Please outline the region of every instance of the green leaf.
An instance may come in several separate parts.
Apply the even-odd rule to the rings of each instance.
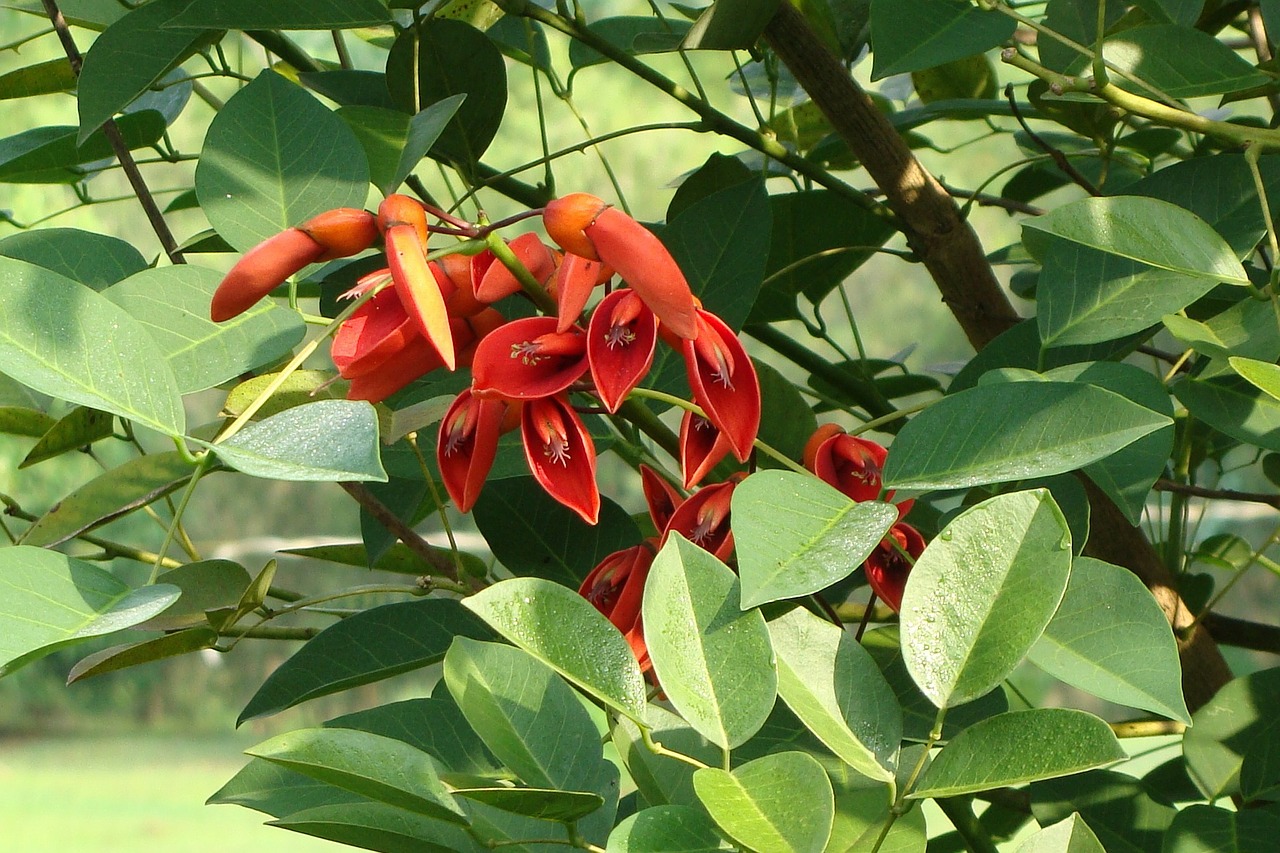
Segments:
[[[1071,565],[1070,535],[1065,519],[1045,489],[999,495],[970,508],[951,521],[917,560],[906,587],[901,610],[903,653],[908,669],[924,694],[940,708],[955,706],[982,696],[1006,678],[1044,631],[1065,592]]]
[[[305,90],[268,69],[233,95],[210,124],[194,178],[200,206],[219,235],[239,251],[245,251],[272,236],[335,207],[364,207],[369,183],[368,167],[361,146],[346,125]]]
[[[382,25],[390,22],[386,4],[375,0],[274,0],[270,3],[263,3],[258,0],[197,0],[188,4],[185,9],[163,24],[166,29],[176,28],[312,30],[339,29]]]
[[[1169,271],[1235,284],[1248,285],[1249,280],[1235,253],[1222,237],[1197,215],[1166,201],[1142,196],[1089,197],[1060,207],[1042,216],[1026,220],[1023,227]]]
[[[1161,853],[1163,836],[1176,813],[1173,808],[1155,801],[1145,792],[1141,782],[1118,771],[1093,771],[1067,778],[1034,783],[1030,786],[1033,814],[1042,827],[1065,819],[1077,811],[1098,836],[1105,849],[1114,853]]]
[[[194,472],[194,464],[177,451],[136,457],[100,475],[61,500],[29,527],[20,539],[23,544],[44,547],[51,547],[128,514],[169,494],[186,484]]]
[[[401,543],[395,542],[381,558],[371,564],[365,545],[360,543],[326,545],[282,550],[281,553],[293,554],[364,569],[371,568],[396,573],[416,576],[430,573],[431,566]],[[459,552],[464,570],[473,576],[482,577],[487,573],[488,565],[473,553]],[[447,560],[452,560],[454,551],[446,547],[432,546],[432,552]]]
[[[248,426],[220,445],[191,439],[211,449],[229,466],[244,473],[269,479],[309,481],[387,480],[379,456],[377,416],[372,406],[362,401],[323,400],[291,408]]]
[[[1181,671],[1176,643],[1163,611],[1144,584],[1131,571],[1092,558],[1082,557],[1074,559],[1066,591],[1054,616],[1028,655],[1031,662],[1060,680],[1112,702],[1154,712],[1190,724],[1191,720],[1181,693]]]
[[[542,578],[512,578],[491,586],[464,600],[464,605],[482,618],[504,637],[554,669],[570,681],[615,710],[643,722],[647,700],[645,686],[639,667],[627,641],[600,611],[574,590]]]
[[[367,802],[363,797],[264,760],[254,758],[207,800],[207,804],[236,804],[276,817],[328,805]]]
[[[0,658],[0,676],[6,675],[35,660],[60,648],[137,625],[167,608],[180,595],[177,588],[160,584],[134,590],[111,574],[95,565],[44,549],[21,545],[0,549]]]
[[[369,166],[371,182],[386,194],[390,192],[398,172],[407,140],[411,116],[390,106],[356,104],[340,106],[335,113],[351,130],[363,148]],[[384,75],[378,75],[380,80],[385,84]]]
[[[114,418],[111,414],[87,407],[78,406],[49,427],[17,467],[24,468],[90,445],[102,439],[112,436],[114,431]]]
[[[1230,357],[1228,361],[1233,370],[1247,381],[1273,398],[1280,400],[1280,367],[1272,363],[1240,357]]]
[[[864,776],[886,782],[894,781],[898,748],[902,737],[902,711],[892,689],[871,656],[851,635],[802,608],[796,608],[768,624],[771,641],[777,659],[779,695],[800,720],[842,760]]]
[[[351,729],[303,729],[274,737],[245,752],[377,801],[448,821],[466,825],[466,816],[439,779],[433,760],[426,754],[401,741]]]
[[[792,381],[783,376],[777,369],[764,362],[753,361],[761,391],[762,409],[758,438],[791,459],[802,459],[805,445],[818,426],[816,416]],[[764,454],[757,454],[757,464],[763,468],[786,468],[781,461]]]
[[[684,805],[659,805],[644,809],[623,820],[610,835],[606,850],[610,853],[710,853],[728,849],[715,830],[714,825],[703,811]]]
[[[642,615],[648,649],[655,671],[672,705],[700,734],[725,749],[741,746],[762,727],[776,699],[776,679],[767,626],[758,610],[741,611],[739,582],[726,565],[677,534],[670,536],[652,564],[645,586]]]
[[[57,398],[107,411],[169,435],[180,435],[184,429],[184,415],[175,378],[153,340],[137,321],[99,294],[54,272],[17,260],[0,257],[0,314],[6,318],[0,333],[0,370],[35,390]]]
[[[281,711],[311,699],[371,683],[440,662],[455,636],[482,638],[490,635],[483,624],[453,600],[425,598],[373,607],[331,625],[307,643],[267,678],[239,715],[237,724]]]
[[[915,72],[911,76],[914,89],[923,104],[942,103],[949,101],[990,100],[995,98],[997,82],[995,70],[987,56],[978,54],[952,61],[940,66]]]
[[[599,809],[605,803],[599,794],[576,791],[563,791],[551,789],[508,787],[499,786],[478,788],[453,788],[452,793],[456,796],[483,803],[495,808],[538,819],[561,822],[575,821]]]
[[[932,67],[975,54],[982,53],[1003,43],[1012,36],[1016,25],[1012,19],[992,10],[983,10],[957,0],[871,0],[870,9],[871,40],[874,46],[872,80]]]
[[[468,723],[446,689],[438,681],[434,697],[413,699],[381,705],[328,720],[323,724],[327,727],[351,728],[402,740],[436,758],[441,767],[448,768],[451,772],[493,777],[502,775],[501,768]]]
[[[1280,401],[1258,389],[1255,385],[1238,378],[1205,380],[1195,379],[1184,379],[1175,383],[1172,388],[1174,394],[1193,416],[1219,431],[1242,442],[1270,450],[1280,450]]]
[[[332,371],[300,370],[290,373],[254,414],[253,419],[258,420],[277,414],[291,408],[324,399],[345,399],[345,384],[336,380]],[[279,380],[279,373],[266,373],[254,377],[238,384],[228,393],[222,407],[222,413],[235,417],[244,412],[271,385]]]
[[[548,667],[521,650],[509,646],[478,642],[459,636],[445,655],[444,679],[468,722],[497,758],[531,786],[581,791],[598,773],[603,760],[599,733],[575,693]]]
[[[37,409],[8,405],[0,407],[0,433],[8,435],[39,438],[43,436],[58,423],[52,417]],[[110,416],[105,416],[110,424]]]
[[[592,33],[627,54],[633,56],[677,50],[691,29],[687,22],[676,19],[662,21],[647,16],[616,16],[601,19],[590,24],[589,28]],[[575,39],[569,44],[569,61],[574,70],[609,61],[603,54]]]
[[[749,49],[753,47],[776,12],[780,0],[717,0],[697,18],[681,45],[685,49],[724,50]]]
[[[0,76],[0,100],[30,97],[75,91],[77,78],[68,61],[64,57],[59,57],[8,72]]]
[[[822,853],[831,831],[834,814],[834,795],[826,773],[814,758],[801,752],[781,752],[743,764],[731,772],[715,768],[698,769],[694,775],[694,784],[700,799],[718,825],[737,843],[760,853]]]
[[[898,517],[896,506],[873,501],[855,503],[829,485],[808,474],[780,471],[758,471],[735,488],[732,500],[732,519],[742,585],[743,609],[782,599],[795,598],[819,591],[853,573],[881,541]]]
[[[1061,474],[1103,459],[1148,434],[1171,424],[1171,419],[1101,387],[1069,383],[1045,382],[984,385],[949,395],[912,419],[900,432],[886,462],[883,476],[885,487],[907,489],[958,488]]]
[[[26,261],[53,271],[98,291],[147,268],[147,262],[131,244],[114,237],[73,228],[49,228],[16,233],[0,240],[0,255]]]
[[[1191,804],[1174,817],[1164,841],[1162,853],[1248,853],[1272,848],[1280,831],[1280,815],[1273,809],[1251,809],[1238,812],[1204,804]]]
[[[290,812],[266,824],[348,846],[389,853],[485,853],[488,849],[480,845],[471,834],[458,825],[378,802],[358,801],[331,804]]]
[[[332,101],[343,106],[377,107],[389,112],[395,109],[388,92],[385,73],[381,71],[339,69],[298,73],[298,79],[306,87]],[[397,113],[404,123],[409,118],[402,113]]]
[[[106,297],[126,310],[148,330],[168,360],[183,395],[210,388],[288,355],[304,336],[306,325],[299,314],[266,300],[227,322],[215,323],[208,319],[209,303],[222,277],[210,270],[187,265],[145,270],[103,291]]]
[[[909,797],[918,798],[952,796],[1067,775],[1111,764],[1126,758],[1126,754],[1108,725],[1103,720],[1089,713],[1072,709],[1044,708],[1008,712],[977,723],[961,732],[938,753]]]
[[[692,805],[697,802],[692,781],[694,766],[669,756],[652,752],[645,743],[638,727],[627,718],[618,717],[610,734],[626,769],[646,802],[652,804]],[[707,765],[723,760],[723,752],[705,739],[675,714],[651,703],[647,708],[646,721],[652,740],[670,750],[697,759]]]
[[[600,520],[596,526],[587,525],[581,518],[548,496],[531,476],[505,480],[483,491],[472,512],[476,524],[498,561],[515,574],[543,577],[576,588],[594,566],[611,553],[633,545],[640,539],[639,529],[623,509],[607,498],[602,498]]]
[[[163,612],[138,626],[143,629],[168,631],[208,625],[205,611],[235,606],[251,583],[251,577],[242,565],[228,560],[214,559],[189,563],[167,571],[161,577],[164,583],[178,588],[181,592],[181,598]]]
[[[1118,69],[1127,72],[1152,85],[1167,95],[1177,99],[1223,94],[1265,85],[1273,79],[1261,72],[1214,36],[1191,27],[1168,23],[1128,28],[1106,38],[1103,44],[1103,57]],[[1111,79],[1119,86],[1150,97],[1149,91],[1117,75]]]
[[[379,187],[385,195],[394,192],[424,158],[456,114],[467,97],[464,93],[451,96],[432,104],[416,114],[409,120],[405,142],[394,172],[386,185]]]
[[[1280,722],[1273,710],[1280,701],[1280,669],[1268,669],[1235,679],[1224,686],[1204,705],[1192,715],[1193,724],[1183,737],[1183,752],[1189,773],[1198,788],[1210,800],[1241,793],[1241,766],[1246,755],[1266,750],[1266,744],[1275,740],[1280,732]]]
[[[79,131],[78,142],[82,142],[108,119],[120,112],[173,69],[201,48],[217,40],[221,33],[200,29],[178,29],[164,26],[167,21],[189,4],[191,0],[155,0],[132,10],[106,28],[85,56],[78,83]]]
[[[1106,850],[1078,813],[1073,813],[1069,818],[1047,827],[1024,840],[1018,848],[1017,853],[1106,853]]]
[[[96,131],[77,147],[76,128],[69,126],[48,126],[34,128],[0,140],[0,183],[43,183],[78,184],[93,176],[105,161],[115,159],[114,149],[101,131]],[[121,117],[115,123],[126,148],[130,150],[153,145],[165,131],[165,119],[158,111],[146,110]]]
[[[184,629],[146,640],[114,646],[94,653],[77,662],[70,671],[67,678],[68,685],[87,678],[201,650],[212,648],[218,640],[218,633],[208,626],[201,626]]]

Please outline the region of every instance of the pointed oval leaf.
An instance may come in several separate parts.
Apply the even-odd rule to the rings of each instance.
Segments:
[[[258,0],[187,0],[186,7],[163,24],[166,29],[182,28],[233,29],[246,30],[261,29],[302,30],[337,29],[382,25],[389,22],[388,6],[378,0],[274,0],[270,3],[263,3]]]
[[[834,796],[829,779],[819,763],[805,752],[780,752],[746,763],[729,772],[716,768],[698,769],[694,775],[694,785],[700,800],[717,824],[735,841],[747,848],[765,853],[822,853],[830,836],[834,815]]]
[[[44,436],[47,432],[57,424],[56,420],[42,411],[36,409],[19,406],[0,406],[0,434],[37,438]]]
[[[74,228],[48,228],[12,234],[0,241],[0,254],[38,265],[98,290],[122,280],[147,268],[147,264],[140,252],[130,244],[118,238]]]
[[[840,758],[864,776],[888,783],[894,781],[898,748],[902,737],[902,712],[894,693],[871,656],[850,634],[802,608],[796,608],[768,624],[773,648],[777,658],[779,695],[800,720]]]
[[[19,464],[18,468],[24,468],[90,445],[98,441],[112,436],[114,432],[114,417],[109,413],[79,405],[48,428]]]
[[[961,732],[938,753],[910,797],[917,798],[952,796],[1038,780],[1054,778],[1112,764],[1127,758],[1126,753],[1105,721],[1089,713],[1072,709],[1045,708],[1008,712],[977,723]]]
[[[1235,377],[1217,379],[1183,379],[1173,385],[1174,396],[1187,408],[1191,415],[1231,438],[1269,450],[1280,451],[1280,401],[1262,390],[1254,383]]]
[[[1250,853],[1274,848],[1280,829],[1280,815],[1273,809],[1246,809],[1238,812],[1219,807],[1201,804],[1193,804],[1178,812],[1169,826],[1161,853]]]
[[[917,561],[906,586],[901,613],[902,650],[908,670],[924,694],[940,708],[958,705],[984,695],[1009,675],[1040,636],[1062,599],[1072,563],[1070,533],[1064,517],[1045,489],[1005,494],[985,501],[960,514],[932,541]]]
[[[1025,840],[1017,849],[1017,853],[1107,853],[1101,843],[1078,813],[1073,813],[1070,817],[1041,830]]]
[[[503,774],[501,767],[466,721],[447,689],[438,683],[433,696],[390,703],[334,718],[325,722],[324,727],[350,728],[399,739],[433,756],[441,767],[455,773],[495,778]]]
[[[968,3],[948,0],[872,0],[870,7],[871,40],[875,47],[872,81],[894,75],[929,68],[986,51],[1001,44],[1012,36],[1016,25],[1013,20],[992,10],[983,10]]]
[[[21,261],[0,257],[0,314],[6,318],[0,333],[0,370],[29,387],[53,397],[111,412],[168,435],[181,435],[184,429],[184,414],[175,377],[154,341],[136,320],[101,295],[52,271]]]
[[[1024,227],[1169,271],[1240,285],[1249,285],[1249,280],[1235,253],[1222,237],[1197,215],[1166,201],[1143,196],[1109,196],[1083,199],[1057,208],[1045,215],[1026,220]]]
[[[58,57],[7,72],[0,76],[0,100],[21,98],[75,91],[77,78],[68,61],[63,57]]]
[[[1266,85],[1271,79],[1214,36],[1190,26],[1182,26],[1172,23],[1155,23],[1149,25],[1129,28],[1108,37],[1103,44],[1103,57],[1119,69],[1134,75],[1176,99],[1223,94]],[[1116,75],[1115,84],[1148,95],[1147,91]]]
[[[1280,366],[1269,362],[1236,356],[1230,356],[1228,361],[1233,370],[1253,385],[1273,398],[1280,400]]]
[[[1126,851],[1130,853],[1159,853],[1168,826],[1177,813],[1172,807],[1156,801],[1146,792],[1142,783],[1133,777],[1114,770],[1094,770],[1075,776],[1033,783],[1030,788],[1034,816],[1042,826],[1066,819],[1074,812],[1079,812],[1109,851]]]
[[[961,488],[1065,473],[1107,457],[1136,440],[1171,424],[1171,419],[1097,386],[1057,382],[987,384],[944,397],[911,420],[898,434],[882,474],[886,487],[904,489]]]
[[[1193,724],[1184,735],[1183,752],[1189,775],[1207,799],[1214,800],[1241,792],[1241,768],[1246,755],[1271,752],[1265,745],[1276,738],[1278,720],[1274,710],[1280,702],[1280,669],[1273,668],[1253,673],[1233,680],[1219,690],[1210,700],[1193,714]]]
[[[246,750],[248,754],[378,801],[430,816],[465,825],[467,821],[465,814],[440,780],[431,756],[401,741],[357,730],[334,729],[304,729],[277,736]]]
[[[346,125],[305,90],[268,69],[230,98],[209,126],[194,180],[201,208],[217,232],[239,251],[246,251],[261,242],[324,211],[340,207],[363,208],[368,191],[369,171],[362,147]]]
[[[250,425],[220,445],[191,439],[211,449],[229,466],[241,472],[269,479],[334,482],[356,480],[387,481],[387,476],[380,461],[377,416],[372,406],[363,401],[324,400],[294,407]]]
[[[728,849],[716,831],[712,822],[705,812],[688,806],[674,805],[658,805],[638,812],[619,823],[610,836],[606,850],[610,853],[711,853]]]
[[[776,676],[767,626],[758,610],[741,611],[739,582],[729,569],[715,557],[674,533],[654,559],[644,590],[642,614],[646,642],[655,671],[671,703],[698,733],[727,750],[745,743],[764,723],[776,700]]]
[[[114,150],[102,130],[95,131],[81,145],[77,143],[75,126],[45,126],[33,128],[0,140],[0,183],[47,183],[70,184],[79,183],[92,177],[102,161],[115,159]],[[116,128],[126,148],[131,150],[155,144],[165,132],[165,118],[156,110],[143,110],[116,119]]]
[[[1073,561],[1067,589],[1058,608],[1043,634],[1028,654],[1029,661],[1063,681],[1112,702],[1154,712],[1190,724],[1191,720],[1181,692],[1181,670],[1176,643],[1164,612],[1143,583],[1131,571],[1093,558],[1081,557]]]
[[[270,675],[243,709],[236,724],[284,710],[304,701],[381,680],[441,661],[455,635],[486,639],[491,634],[479,620],[453,600],[426,598],[374,607],[351,616],[324,629]]]
[[[462,826],[386,804],[361,799],[357,801],[332,803],[299,810],[291,810],[266,824],[350,847],[390,853],[484,853],[489,849],[483,846]]]
[[[243,767],[217,791],[208,798],[206,804],[235,804],[276,817],[280,817],[311,808],[334,804],[369,802],[360,796],[256,757]]]
[[[163,582],[181,589],[181,598],[162,613],[138,626],[144,629],[169,631],[208,625],[205,611],[236,606],[252,581],[246,569],[239,564],[228,560],[214,559],[189,563],[167,571],[162,576]]]
[[[575,821],[597,810],[605,803],[599,794],[577,791],[565,791],[550,789],[497,786],[478,788],[452,788],[454,796],[483,803],[498,809],[542,820],[561,822]]]
[[[507,639],[522,648],[607,705],[642,722],[647,700],[644,681],[630,645],[605,616],[577,592],[559,584],[539,578],[512,578],[489,587],[463,601],[464,605],[482,618]]]
[[[404,145],[401,151],[395,170],[385,186],[380,187],[385,195],[394,192],[413,171],[439,138],[466,98],[466,93],[460,93],[433,103],[413,116],[409,121]]]
[[[204,626],[189,628],[138,642],[119,645],[94,653],[77,662],[68,673],[67,683],[71,684],[86,678],[214,647],[219,635],[211,628]]]
[[[875,501],[856,503],[815,477],[790,471],[760,471],[747,478],[733,491],[732,518],[742,584],[742,608],[751,608],[768,602],[807,595],[823,589],[853,573],[884,537],[898,516],[896,507]]]

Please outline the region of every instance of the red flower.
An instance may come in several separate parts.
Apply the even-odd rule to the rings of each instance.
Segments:
[[[385,289],[376,294],[358,308],[340,327],[334,336],[331,346],[331,356],[342,377],[348,379],[367,374],[404,350],[411,338],[419,337],[417,327],[409,317],[393,290]]]
[[[684,497],[678,493],[670,483],[653,469],[642,463],[639,467],[643,492],[655,530],[660,532],[665,530],[675,509],[684,501]]]
[[[611,412],[616,412],[632,389],[644,378],[653,362],[657,338],[657,318],[631,289],[620,289],[605,297],[597,306],[592,314],[587,333],[587,356],[596,390],[604,406]]]
[[[804,454],[805,466],[821,479],[856,502],[880,499],[882,488],[881,474],[888,452],[882,445],[870,440],[847,434],[836,424],[827,424],[820,427],[808,441]],[[898,504],[900,518],[904,517],[915,501],[908,500]],[[891,502],[893,491],[884,493],[883,500]]]
[[[479,396],[501,396],[510,399],[529,399],[550,396],[565,390],[587,371],[586,337],[579,328],[563,333],[556,332],[556,318],[538,316],[511,321],[490,333],[477,348],[473,362],[473,389]]]
[[[460,512],[469,512],[476,501],[494,461],[506,403],[500,400],[487,400],[474,397],[469,389],[463,391],[450,406],[441,422],[436,449],[438,466],[446,489]]]
[[[671,531],[678,532],[687,539],[723,561],[727,562],[735,547],[730,524],[730,505],[732,493],[741,476],[736,475],[731,480],[706,486],[694,493],[675,509],[663,531],[663,542]]]
[[[592,290],[612,277],[613,271],[600,261],[588,259],[568,252],[562,258],[551,284],[558,308],[558,331],[565,331],[577,321],[589,298]]]
[[[745,462],[750,454],[758,431],[761,414],[761,398],[758,380],[752,363],[734,332],[715,315],[700,308],[696,311],[698,334],[694,340],[684,340],[683,351],[689,383],[696,402],[702,407],[707,417],[723,433],[738,460]]]
[[[387,197],[379,208],[378,221],[384,232],[388,264],[396,291],[407,313],[413,320],[424,338],[434,346],[444,366],[451,370],[455,369],[456,358],[444,299],[452,293],[452,283],[441,273],[439,279],[425,260],[426,232],[425,212],[421,205],[409,197],[394,194]],[[450,288],[447,294],[441,288]]]
[[[681,422],[679,436],[680,458],[681,468],[684,480],[683,485],[686,489],[692,488],[716,466],[729,452],[731,447],[725,435],[710,420],[690,412],[685,412]]]
[[[649,671],[651,666],[643,634],[641,613],[644,585],[657,548],[651,539],[641,544],[613,553],[602,560],[585,578],[578,591],[626,637],[643,672]]]
[[[513,253],[539,283],[543,283],[550,277],[555,267],[555,259],[551,251],[535,234],[527,233],[514,238],[507,244]],[[475,280],[475,298],[485,303],[492,303],[522,290],[520,283],[513,273],[502,263],[493,260],[484,271],[482,276]]]
[[[908,577],[915,562],[925,549],[925,543],[920,533],[911,526],[903,522],[897,522],[864,563],[867,579],[874,593],[896,612],[900,611],[903,594]]]
[[[593,525],[598,521],[600,498],[595,478],[596,462],[594,444],[581,420],[562,395],[527,400],[522,407],[521,429],[527,463],[535,478],[553,498]]]

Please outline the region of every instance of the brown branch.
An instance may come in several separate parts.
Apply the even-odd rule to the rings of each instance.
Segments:
[[[1276,494],[1245,492],[1226,489],[1217,489],[1202,487],[1161,478],[1156,481],[1153,488],[1158,491],[1177,493],[1193,496],[1241,502],[1249,502],[1265,504],[1280,509],[1280,495]]]
[[[1015,98],[1012,83],[1005,86],[1005,95],[1010,105],[1012,113],[1020,126],[1034,144],[1046,153],[1052,160],[1057,168],[1069,179],[1094,197],[1099,197],[1103,194],[1095,185],[1072,164],[1064,152],[1050,144],[1031,129],[1020,112]]]
[[[1012,212],[1021,213],[1031,216],[1039,216],[1046,213],[1045,209],[1022,201],[953,187],[940,181],[942,188],[953,197],[972,201],[981,207],[996,207]]]
[[[428,566],[436,573],[456,583],[463,583],[452,561],[432,546],[407,524],[398,517],[369,490],[362,482],[343,482],[338,484],[369,513],[377,522],[394,535]]]
[[[124,142],[113,119],[108,119],[102,126],[103,132],[131,185],[163,249],[173,264],[184,264],[185,260],[178,248],[177,243],[127,146]],[[83,61],[64,17],[54,0],[42,0],[45,10],[56,31],[75,76],[79,77]]]
[[[768,42],[812,98],[873,179],[885,191],[887,203],[897,215],[908,242],[930,272],[944,300],[977,350],[1019,320],[993,273],[975,233],[959,216],[954,202],[933,176],[920,164],[892,126],[790,3],[781,3],[765,34]],[[1232,675],[1208,631],[1197,624],[1177,594],[1174,578],[1139,529],[1133,527],[1106,494],[1085,479],[1090,502],[1092,531],[1086,553],[1130,569],[1149,587],[1178,635],[1186,700],[1193,710],[1204,704]]]
[[[1219,642],[1230,646],[1275,654],[1280,654],[1280,626],[1264,624],[1210,612],[1201,617],[1201,622]]]

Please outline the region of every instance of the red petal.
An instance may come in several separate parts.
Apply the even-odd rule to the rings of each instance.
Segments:
[[[924,551],[925,543],[921,534],[908,524],[899,522],[893,525],[888,534],[866,560],[864,565],[868,581],[874,593],[896,612],[900,611],[902,598],[908,578],[915,561]],[[902,550],[910,555],[910,559],[903,555]],[[892,542],[896,540],[896,548]]]
[[[588,523],[594,525],[598,519],[600,499],[595,477],[596,460],[593,442],[581,420],[562,396],[532,399],[524,404],[521,419],[522,436],[527,461],[534,476],[551,497],[576,513]]]
[[[563,257],[556,271],[555,281],[558,306],[558,331],[565,331],[573,325],[581,314],[593,290],[599,282],[600,272],[606,267],[603,263],[567,253]]]
[[[435,348],[425,338],[415,335],[409,340],[404,348],[376,368],[352,379],[347,395],[347,399],[379,402],[405,387],[414,380],[443,365]]]
[[[331,347],[331,357],[342,378],[352,379],[370,372],[403,350],[411,338],[419,336],[416,326],[408,316],[393,290],[386,289],[376,294],[356,310],[340,327],[334,336]]]
[[[679,436],[680,442],[680,459],[685,488],[690,489],[708,474],[732,449],[726,436],[708,420],[687,411],[682,418]]]
[[[443,364],[451,371],[456,367],[456,358],[441,287],[425,258],[422,243],[411,225],[402,224],[389,227],[386,232],[386,252],[396,291],[407,313],[415,321],[422,336],[435,347]]]
[[[652,232],[617,208],[605,208],[585,230],[601,260],[610,265],[636,291],[664,325],[681,338],[692,339],[699,333],[695,319],[695,303],[693,295],[681,270],[665,247]]]
[[[636,296],[633,290],[621,289],[605,297],[593,311],[587,333],[587,355],[596,390],[605,407],[615,413],[627,396],[647,374],[653,362],[657,338],[657,321],[655,316]]]
[[[683,351],[688,379],[696,401],[725,436],[738,460],[745,462],[751,452],[758,431],[761,414],[760,388],[754,367],[734,332],[716,316],[702,309],[697,309],[699,341],[684,341]],[[706,355],[712,352],[718,354],[712,364]]]
[[[441,423],[437,444],[437,461],[443,483],[459,512],[469,512],[474,505],[495,459],[501,424],[506,406],[502,401],[474,398],[469,389],[463,391],[450,406]]]
[[[651,468],[643,463],[639,465],[642,483],[642,488],[655,529],[660,532],[666,528],[677,507],[685,500],[668,481]]]
[[[559,336],[555,331],[557,319],[549,317],[530,317],[512,321],[489,333],[477,347],[473,361],[473,388],[479,395],[497,395],[513,399],[529,399],[554,395],[566,389],[588,369],[585,334],[577,330]]]
[[[545,282],[554,270],[554,258],[549,248],[543,244],[536,234],[528,233],[517,237],[508,243],[509,248],[538,282]],[[521,285],[512,272],[501,262],[493,262],[476,284],[475,295],[480,302],[492,303],[521,290]]]
[[[257,245],[244,254],[221,281],[211,300],[210,315],[213,322],[222,322],[243,313],[292,275],[322,257],[325,248],[297,228],[290,228]]]
[[[670,532],[676,532],[723,561],[727,561],[732,552],[734,544],[730,524],[730,500],[737,480],[731,480],[706,486],[694,493],[677,508],[663,531],[663,541]]]

